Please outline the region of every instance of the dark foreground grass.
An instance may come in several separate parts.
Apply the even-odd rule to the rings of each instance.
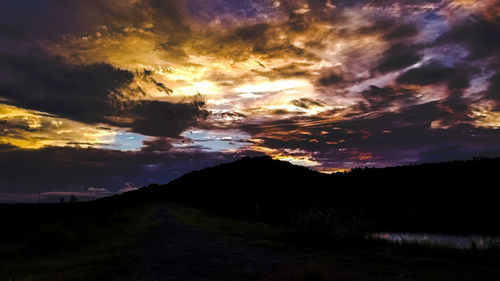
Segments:
[[[464,280],[496,281],[500,280],[500,254],[498,250],[481,251],[477,250],[462,250],[415,245],[415,244],[396,245],[379,241],[366,241],[359,244],[340,245],[324,247],[317,245],[310,247],[293,239],[292,230],[259,222],[243,221],[217,216],[200,210],[169,204],[167,208],[169,212],[186,224],[214,233],[223,237],[242,240],[261,245],[273,247],[290,255],[296,262],[290,265],[289,269],[275,274],[269,277],[269,281],[279,281],[368,280],[431,280],[452,280],[457,281]]]
[[[152,217],[157,207],[156,205],[116,206],[103,207],[99,209],[102,213],[89,214],[87,205],[57,207],[51,206],[40,207],[41,213],[48,213],[47,209],[65,208],[61,214],[52,218],[41,215],[31,221],[25,218],[26,223],[36,225],[29,231],[0,239],[0,281],[22,281],[109,280],[120,270],[127,258],[127,252],[140,242],[142,234],[154,225]],[[72,219],[68,220],[64,212],[71,207]],[[9,208],[34,208],[27,206],[17,206]],[[32,216],[37,217],[37,213]]]

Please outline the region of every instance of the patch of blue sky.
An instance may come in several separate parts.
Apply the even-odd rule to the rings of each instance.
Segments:
[[[190,140],[187,142],[185,141],[173,144],[175,148],[197,148],[209,152],[232,152],[251,145],[251,143],[247,141],[251,136],[238,130],[206,130],[196,129],[194,130],[188,130],[181,134],[181,136]]]
[[[121,131],[114,135],[109,143],[99,146],[101,148],[116,150],[127,151],[135,151],[140,150],[143,146],[144,141],[151,138],[140,134],[125,131]]]

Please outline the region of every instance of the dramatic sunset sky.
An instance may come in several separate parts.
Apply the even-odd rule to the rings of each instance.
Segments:
[[[492,0],[240,0],[1,0],[0,5],[0,201],[37,201],[39,191],[45,201],[68,193],[88,198],[109,195],[152,183],[164,183],[189,171],[234,160],[244,155],[266,155],[324,172],[344,171],[357,166],[380,167],[413,163],[500,156],[500,1]]]

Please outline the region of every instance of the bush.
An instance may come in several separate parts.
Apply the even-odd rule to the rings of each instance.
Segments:
[[[340,243],[361,241],[367,237],[368,232],[366,223],[362,220],[352,215],[334,210],[322,210],[316,209],[310,211],[298,214],[293,219],[293,229],[297,240],[302,243],[311,244],[331,245]]]
[[[59,252],[75,246],[77,243],[76,235],[61,223],[49,223],[41,226],[34,234],[32,241],[34,249],[39,251],[45,253]]]

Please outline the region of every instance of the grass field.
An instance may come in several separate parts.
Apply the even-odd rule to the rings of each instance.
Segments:
[[[88,212],[86,205],[81,204],[77,206],[41,206],[39,213],[33,213],[33,220],[26,219],[26,223],[36,224],[32,229],[18,235],[0,239],[0,281],[45,281],[86,280],[109,280],[123,265],[127,256],[127,252],[140,242],[143,233],[155,224],[152,217],[157,207],[156,205],[139,205],[127,207],[102,207],[100,214]],[[62,212],[57,216],[47,219],[45,214],[49,208],[71,208],[72,220],[67,219],[67,212]],[[33,208],[33,206],[16,206],[10,208]]]
[[[216,237],[241,241],[261,247],[266,247],[291,257],[292,262],[287,270],[282,270],[266,279],[270,281],[343,280],[457,280],[500,281],[500,252],[496,250],[483,251],[475,250],[459,250],[411,245],[398,246],[378,241],[366,241],[355,244],[351,242],[344,245],[335,244],[325,245],[299,242],[292,229],[254,221],[246,221],[218,216],[204,211],[173,204],[159,205],[151,204],[122,206],[86,204],[73,205],[15,206],[4,207],[3,215],[17,209],[17,220],[11,219],[11,223],[16,222],[18,227],[4,228],[0,241],[0,281],[57,281],[76,280],[81,281],[112,280],[126,264],[130,251],[136,248],[149,230],[157,224],[153,216],[158,208],[164,206],[171,214],[184,223]]]
[[[357,245],[347,245],[334,247],[308,246],[293,240],[292,230],[274,226],[259,222],[243,221],[214,215],[200,210],[169,204],[166,209],[183,222],[194,227],[210,232],[228,239],[240,239],[254,244],[272,247],[296,257],[297,261],[288,271],[278,272],[268,280],[299,281],[314,280],[318,281],[327,280],[452,280],[500,280],[500,252],[496,250],[485,251],[469,250],[460,250],[409,244],[399,246],[379,241],[367,241]]]
[[[244,239],[250,243],[273,247],[288,247],[289,245],[285,243],[289,238],[290,234],[290,230],[284,227],[280,227],[260,222],[253,222],[229,218],[213,215],[201,210],[182,206],[177,204],[167,204],[165,209],[186,224],[211,232],[216,233],[228,239],[239,238]]]

